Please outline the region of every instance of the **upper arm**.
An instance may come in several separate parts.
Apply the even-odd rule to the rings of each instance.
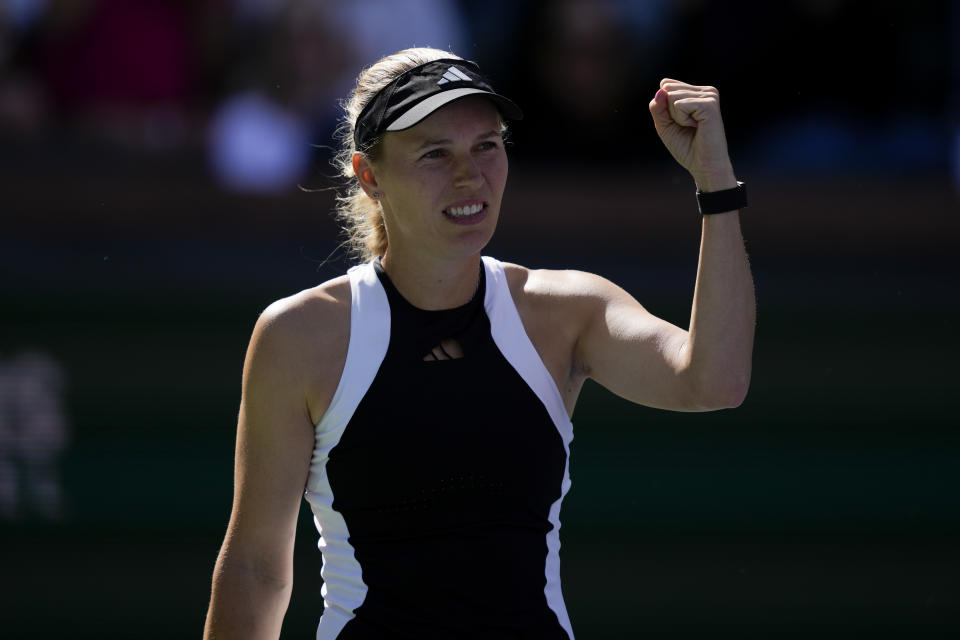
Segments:
[[[307,479],[314,441],[313,428],[306,402],[306,370],[304,366],[303,346],[295,311],[281,303],[274,303],[259,318],[251,338],[244,365],[241,401],[237,429],[233,508],[223,552],[267,582],[289,583],[292,564],[293,543],[300,503]]]
[[[573,358],[585,375],[617,394],[631,401],[651,407],[675,410],[698,410],[694,385],[689,373],[688,332],[650,313],[626,291],[599,276],[578,272],[570,276],[580,329]]]

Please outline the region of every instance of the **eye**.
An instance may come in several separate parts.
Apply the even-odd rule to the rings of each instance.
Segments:
[[[427,152],[421,156],[421,159],[438,159],[444,156],[444,149],[434,149]]]
[[[486,141],[482,142],[477,146],[480,151],[488,151],[495,150],[498,146],[498,142],[491,140]]]

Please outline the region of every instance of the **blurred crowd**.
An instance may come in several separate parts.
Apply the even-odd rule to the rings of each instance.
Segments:
[[[537,162],[592,166],[600,158],[640,163],[662,159],[645,107],[663,75],[721,87],[727,126],[747,161],[776,170],[946,171],[960,166],[957,108],[960,101],[960,9],[955,2],[914,3],[796,0],[780,3],[732,3],[701,0],[29,0],[0,0],[0,140],[42,144],[64,137],[151,154],[201,149],[216,180],[227,189],[268,193],[287,190],[330,152],[340,107],[358,72],[381,56],[409,46],[442,47],[479,62],[498,88],[524,106],[528,118],[514,129],[515,156]]]
[[[67,379],[64,367],[50,354],[42,350],[26,349],[0,357],[0,521],[32,517],[54,520],[67,516],[59,460],[70,442],[70,425],[65,408],[64,395]]]

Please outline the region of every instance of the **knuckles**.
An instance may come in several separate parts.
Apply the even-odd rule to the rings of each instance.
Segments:
[[[668,93],[679,91],[689,91],[710,94],[715,96],[719,96],[719,91],[715,86],[709,85],[703,86],[686,83],[664,78],[660,83],[660,87]]]

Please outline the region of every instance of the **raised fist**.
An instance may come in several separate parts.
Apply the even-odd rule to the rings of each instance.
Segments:
[[[719,103],[719,92],[715,87],[693,85],[665,77],[660,83],[660,88],[649,105],[656,129],[662,141],[676,160],[691,173],[700,189],[704,191],[715,191],[736,187],[736,178],[729,158]]]

